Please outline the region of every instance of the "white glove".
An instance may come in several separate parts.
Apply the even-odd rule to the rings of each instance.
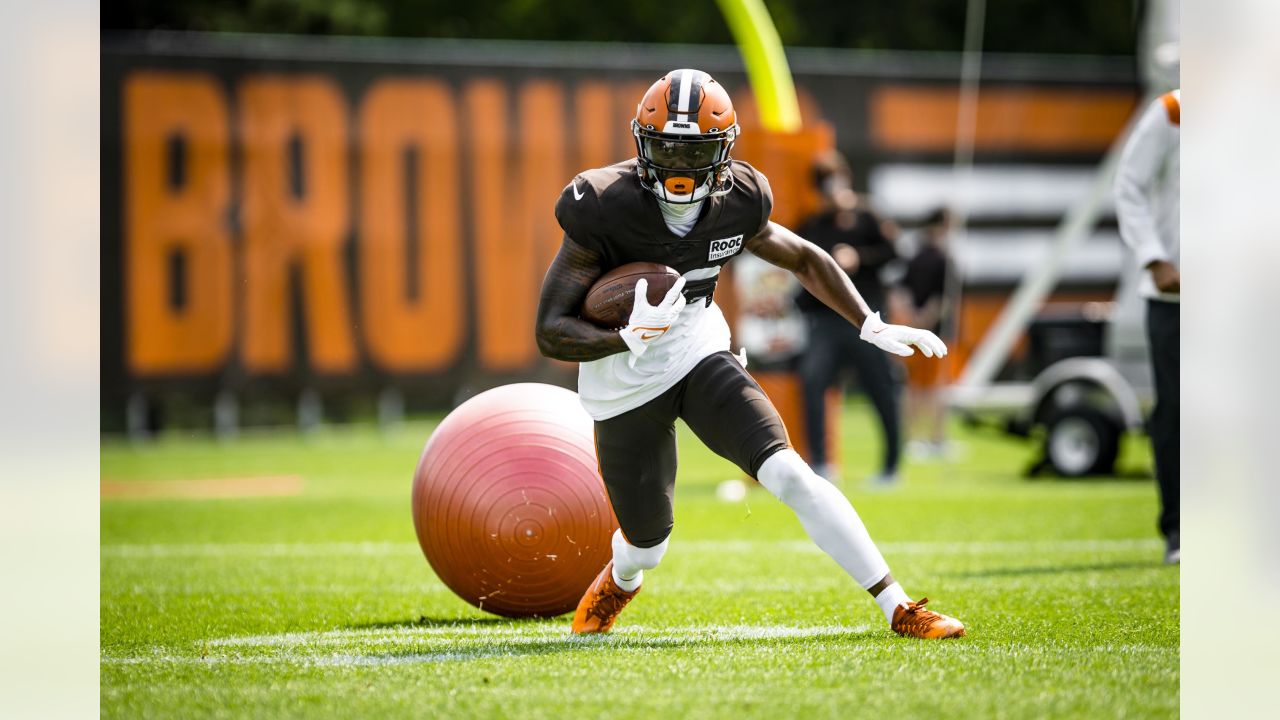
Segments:
[[[936,335],[929,331],[901,325],[886,324],[882,321],[878,312],[868,316],[863,323],[860,334],[861,339],[870,343],[887,352],[904,357],[914,355],[914,350],[909,346],[916,345],[925,357],[944,357],[947,353],[947,347]]]
[[[636,283],[633,308],[627,327],[621,330],[620,334],[630,350],[629,365],[634,368],[636,359],[644,355],[650,343],[665,334],[687,304],[682,293],[686,280],[680,277],[657,306],[650,305],[647,299],[647,280],[642,278]]]

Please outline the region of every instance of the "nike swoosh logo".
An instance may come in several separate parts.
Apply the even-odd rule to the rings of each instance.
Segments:
[[[639,338],[643,341],[648,341],[658,337],[662,335],[666,331],[649,334],[642,334]]]
[[[878,334],[882,332],[885,328],[878,328],[880,329],[872,330],[873,334]]]
[[[585,196],[581,193],[577,190],[576,183],[571,183],[575,200],[580,200]]]

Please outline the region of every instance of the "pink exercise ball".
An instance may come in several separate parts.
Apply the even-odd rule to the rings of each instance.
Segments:
[[[414,526],[424,555],[439,578],[461,598],[483,610],[507,617],[554,616],[573,610],[583,593],[611,556],[611,536],[617,525],[598,470],[592,421],[573,392],[550,384],[524,383],[497,387],[471,398],[449,414],[429,437],[415,471],[412,496]]]

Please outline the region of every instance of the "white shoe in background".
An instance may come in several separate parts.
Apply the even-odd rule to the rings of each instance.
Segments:
[[[814,465],[812,468],[815,473],[832,484],[838,486],[841,484],[841,478],[838,466],[828,463],[818,465]]]
[[[905,450],[906,455],[912,460],[926,462],[937,458],[935,444],[927,441],[919,440],[911,440],[906,443]]]
[[[900,483],[900,475],[896,472],[881,472],[869,478],[868,483],[873,489],[885,489],[897,487]]]

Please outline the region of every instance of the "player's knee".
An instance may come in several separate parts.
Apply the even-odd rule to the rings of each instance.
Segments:
[[[793,449],[787,449],[775,453],[762,464],[758,473],[758,478],[762,485],[776,497],[789,506],[814,501],[818,487],[814,484],[827,482],[814,473]]]
[[[615,557],[624,556],[630,564],[640,569],[645,570],[656,568],[664,556],[669,544],[669,536],[664,538],[659,542],[649,547],[639,547],[630,543],[624,536],[620,529],[614,532],[612,543]]]

